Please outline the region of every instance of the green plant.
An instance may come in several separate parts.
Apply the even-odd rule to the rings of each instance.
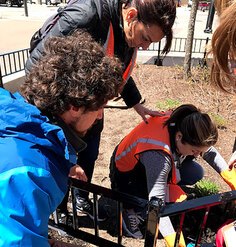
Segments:
[[[212,195],[219,193],[219,188],[217,184],[211,181],[206,179],[203,179],[199,181],[195,184],[194,189],[195,187],[195,192],[197,196],[198,197],[202,197]]]
[[[210,116],[218,128],[223,128],[221,129],[225,128],[226,124],[226,120],[221,115],[214,113],[209,113]]]
[[[164,99],[166,100],[157,102],[157,108],[160,110],[166,111],[167,110],[173,109],[179,106],[182,103],[178,100],[172,99]]]

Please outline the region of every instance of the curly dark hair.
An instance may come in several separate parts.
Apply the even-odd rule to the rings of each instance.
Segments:
[[[122,77],[122,69],[121,64],[117,58],[113,58],[106,56],[102,47],[96,42],[92,38],[89,34],[81,30],[77,30],[71,35],[64,37],[53,37],[48,39],[45,43],[44,53],[41,59],[32,69],[25,82],[21,87],[21,92],[28,102],[38,107],[42,112],[46,112],[53,115],[58,115],[63,113],[68,110],[70,105],[77,107],[84,107],[85,111],[94,111],[100,109],[109,100],[118,95],[121,89],[123,80]]]

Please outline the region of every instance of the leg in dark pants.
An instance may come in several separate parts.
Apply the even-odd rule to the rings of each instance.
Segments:
[[[116,148],[110,160],[110,174],[111,188],[120,192],[126,193],[135,196],[140,197],[132,200],[134,204],[130,203],[124,203],[123,206],[126,209],[135,208],[136,211],[142,211],[142,210],[145,206],[148,199],[148,194],[146,176],[146,172],[144,166],[139,162],[138,162],[133,170],[128,172],[121,172],[117,170],[114,159],[116,151]]]
[[[184,160],[182,164],[181,163],[180,173],[181,179],[180,183],[177,184],[181,185],[192,185],[194,184],[203,178],[204,172],[203,168],[196,162],[193,160]]]
[[[101,134],[103,127],[103,119],[99,121],[91,128],[83,139],[86,143],[87,145],[86,149],[79,153],[78,156],[77,164],[81,166],[83,169],[88,179],[88,182],[91,182],[93,174],[96,159],[97,159],[99,151],[99,147]],[[88,192],[77,189],[74,190],[74,194],[76,201],[76,207],[78,211],[78,212],[87,214],[91,217],[93,217],[93,205],[91,201],[88,197],[89,193]],[[103,220],[106,216],[102,217],[101,212],[99,216],[100,218],[97,220]]]
[[[93,174],[95,163],[96,160],[98,156],[99,150],[100,139],[101,133],[99,133],[96,135],[86,137],[83,139],[87,144],[87,148],[78,155],[78,159],[77,164],[79,164],[83,169],[84,170],[89,182],[91,182]],[[78,189],[75,189],[75,193],[76,197],[84,198],[84,199],[88,200],[88,197],[89,193]]]
[[[84,170],[89,182],[91,182],[92,177],[94,169],[95,162],[98,156],[100,140],[101,133],[103,128],[103,119],[98,121],[96,125],[93,126],[88,132],[84,138],[81,138],[86,142],[87,146],[86,149],[79,153],[78,155],[78,159],[77,164],[81,166]],[[78,189],[75,189],[74,192],[77,204],[82,198],[82,203],[84,203],[90,208],[91,205],[88,205],[88,192],[82,191]],[[68,192],[59,207],[60,210],[64,212],[66,210],[67,212],[67,205],[68,197],[69,193]]]

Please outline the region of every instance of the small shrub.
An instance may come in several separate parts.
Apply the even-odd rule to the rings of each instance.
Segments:
[[[206,179],[203,179],[199,181],[195,184],[194,188],[195,186],[195,192],[197,196],[198,197],[202,197],[212,195],[219,193],[219,189],[218,185],[211,181]]]
[[[173,109],[179,106],[181,103],[180,101],[172,99],[167,99],[163,101],[160,101],[157,103],[157,107],[159,110],[163,110],[164,111]]]
[[[200,82],[209,83],[210,81],[210,71],[209,67],[203,66],[205,67],[201,67],[200,65],[197,66],[193,68],[195,69],[192,69],[192,74],[191,78],[192,82],[196,83]]]

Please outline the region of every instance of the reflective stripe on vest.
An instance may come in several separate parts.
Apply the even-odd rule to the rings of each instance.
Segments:
[[[107,38],[105,44],[104,42],[104,47],[106,51],[106,55],[109,56],[113,57],[114,55],[114,32],[113,27],[111,21],[110,23]],[[129,78],[135,65],[135,63],[137,55],[138,48],[135,48],[134,51],[132,58],[129,64],[126,69],[123,73],[123,79],[126,83]]]
[[[164,148],[162,149],[168,150],[170,153],[170,148],[166,143],[152,139],[148,138],[141,138],[139,139],[138,139],[128,147],[119,155],[115,158],[115,161],[117,161],[121,159],[121,158],[125,156],[130,152],[131,152],[132,149],[138,145],[138,143],[145,143],[152,144],[157,146],[158,149],[160,146]]]
[[[170,156],[172,164],[171,179],[170,183],[176,184],[177,182],[176,174],[176,170],[173,157],[171,150],[170,145],[169,135],[167,127],[163,127],[164,122],[169,118],[169,114],[162,117],[152,117],[148,119],[148,126],[146,123],[142,122],[131,131],[121,142],[118,146],[116,153],[115,160],[117,169],[122,172],[126,172],[130,171],[134,168],[138,161],[138,157],[140,153],[150,150],[161,150]]]

